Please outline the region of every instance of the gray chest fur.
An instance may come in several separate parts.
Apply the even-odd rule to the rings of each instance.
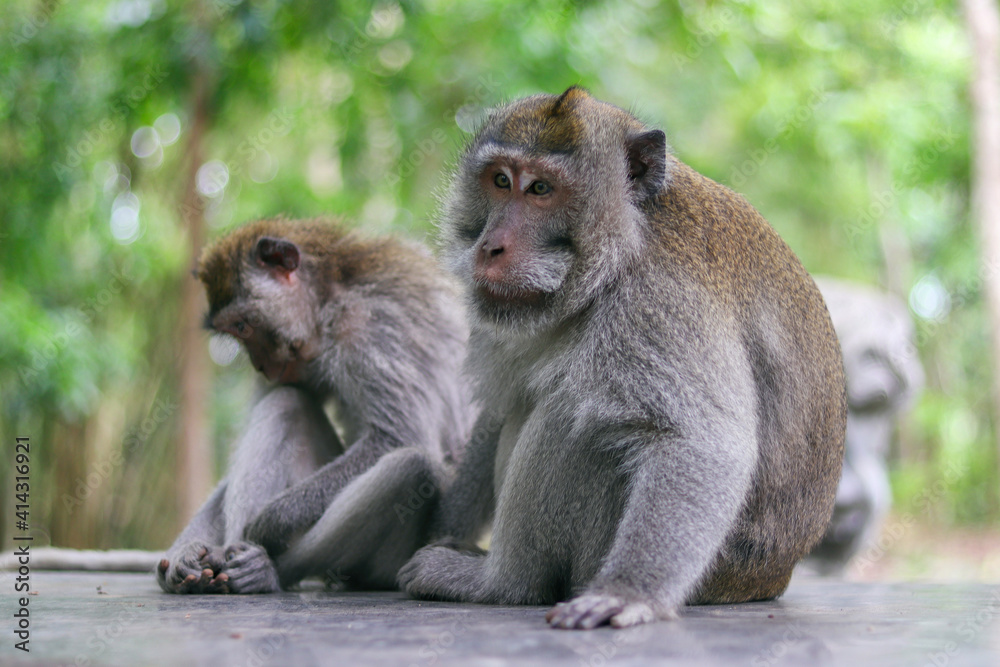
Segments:
[[[507,417],[500,433],[495,460],[494,477],[494,489],[502,489],[506,477],[508,465],[512,454],[519,440],[528,412],[527,406],[519,402]]]

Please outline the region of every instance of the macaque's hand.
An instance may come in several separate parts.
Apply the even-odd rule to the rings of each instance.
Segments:
[[[156,571],[157,580],[162,590],[168,593],[190,594],[228,593],[228,576],[220,572],[224,557],[221,549],[199,541],[193,541],[171,553],[172,559],[164,558],[158,564]]]

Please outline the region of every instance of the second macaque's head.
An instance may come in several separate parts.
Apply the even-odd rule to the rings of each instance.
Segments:
[[[309,244],[301,241],[317,233],[327,235],[340,233],[334,227],[320,223],[296,223],[281,219],[252,222],[235,230],[206,248],[200,259],[196,274],[205,287],[209,303],[205,324],[208,329],[233,336],[245,347],[255,368],[272,381],[286,384],[306,380],[308,363],[319,354],[321,338],[317,317],[316,294],[310,287],[315,260],[308,252]]]

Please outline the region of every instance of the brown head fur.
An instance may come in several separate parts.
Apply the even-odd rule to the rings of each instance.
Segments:
[[[306,263],[313,266],[322,266],[330,279],[338,279],[343,272],[352,268],[342,266],[341,262],[328,261],[348,236],[348,231],[336,220],[325,218],[295,221],[280,217],[250,222],[235,229],[206,247],[201,253],[196,274],[205,286],[210,308],[209,317],[215,313],[235,298],[244,268],[254,260],[254,253],[260,238],[265,237],[283,238],[293,242],[304,252]]]

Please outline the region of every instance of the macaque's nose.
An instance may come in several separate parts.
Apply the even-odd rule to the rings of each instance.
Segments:
[[[482,256],[481,261],[488,262],[492,262],[498,256],[504,252],[504,247],[502,244],[486,242],[481,247]]]
[[[478,250],[476,261],[481,268],[498,267],[506,263],[513,240],[511,237],[512,231],[508,228],[501,227],[490,232],[482,242]]]

